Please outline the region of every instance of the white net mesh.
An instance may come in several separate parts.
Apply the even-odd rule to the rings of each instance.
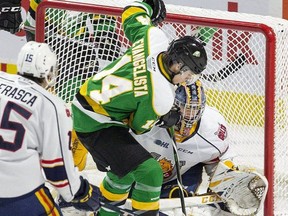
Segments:
[[[259,171],[266,174],[270,185],[270,191],[265,208],[269,212],[275,215],[288,215],[288,174],[285,168],[288,161],[288,81],[288,48],[288,22],[277,18],[202,9],[171,5],[166,5],[168,13],[166,21],[160,26],[171,40],[184,35],[197,35],[205,42],[208,55],[208,66],[201,78],[205,88],[208,104],[217,108],[225,117],[229,123],[229,134],[231,141],[231,147],[239,156],[236,163],[253,166]],[[58,96],[67,102],[71,101],[77,90],[86,78],[99,71],[106,65],[124,52],[129,46],[128,40],[123,35],[120,16],[122,8],[129,2],[123,1],[106,0],[101,2],[97,0],[89,1],[80,0],[65,5],[65,1],[54,1],[54,6],[49,6],[43,15],[39,12],[36,39],[41,40],[45,39],[57,54],[59,63],[59,75],[54,90]],[[42,34],[43,26],[40,21],[45,19],[45,30]],[[269,135],[274,133],[272,143],[269,139]],[[270,127],[265,133],[265,125]],[[272,122],[269,123],[269,116],[272,116]],[[275,44],[273,38],[274,33],[276,39]],[[273,104],[275,108],[273,119]],[[268,110],[265,116],[265,106]],[[275,62],[273,52],[276,54]],[[267,84],[267,89],[265,92],[265,84]],[[259,214],[264,214],[262,210]]]

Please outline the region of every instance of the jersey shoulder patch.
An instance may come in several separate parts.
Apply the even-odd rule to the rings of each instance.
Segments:
[[[200,126],[198,132],[203,136],[208,136],[207,139],[209,136],[209,140],[218,141],[220,142],[225,141],[228,135],[228,125],[226,121],[222,115],[221,115],[217,109],[207,106],[206,106],[202,116]]]

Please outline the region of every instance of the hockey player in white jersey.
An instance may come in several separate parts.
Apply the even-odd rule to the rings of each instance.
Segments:
[[[66,201],[71,202],[74,207],[82,210],[93,211],[99,209],[99,198],[100,194],[98,188],[92,185],[85,179],[79,175],[78,171],[74,167],[71,149],[71,136],[72,122],[70,114],[63,101],[45,90],[46,87],[52,85],[56,77],[57,66],[56,61],[56,56],[45,43],[29,42],[22,47],[18,57],[18,75],[14,75],[0,72],[0,186],[0,216],[20,216],[27,215],[31,216],[48,215],[62,215],[60,209],[54,201],[49,190],[45,185],[45,181],[48,181],[59,193]]]
[[[183,83],[177,88],[174,105],[174,109],[178,110],[181,117],[179,122],[174,127],[175,131],[174,136],[176,141],[180,171],[184,188],[184,193],[185,197],[193,196],[197,191],[202,181],[202,171],[204,167],[210,179],[209,189],[211,189],[215,192],[221,194],[221,198],[225,201],[229,199],[234,201],[230,203],[229,210],[225,204],[220,207],[228,212],[231,210],[235,213],[241,215],[248,215],[256,213],[264,201],[267,191],[267,181],[265,177],[253,171],[241,171],[235,167],[231,159],[233,155],[230,151],[229,147],[228,130],[228,125],[224,118],[216,109],[206,105],[206,97],[200,79],[194,83],[190,85]],[[161,165],[163,172],[163,182],[161,193],[161,198],[170,198],[179,197],[179,188],[177,180],[176,166],[175,162],[172,139],[170,134],[170,130],[165,129],[171,119],[167,118],[159,122],[159,126],[153,127],[151,131],[141,135],[134,135],[137,141],[158,160]],[[176,113],[172,118],[172,122],[176,122],[174,118],[178,118]],[[250,186],[252,181],[257,182],[254,187]],[[230,213],[224,213],[222,211],[221,215],[230,215]],[[229,182],[226,174],[229,173]],[[246,199],[248,203],[242,203]],[[231,191],[227,192],[229,187]],[[206,211],[205,215],[209,215]]]
[[[215,109],[206,105],[206,99],[201,82],[199,80],[190,86],[184,83],[176,89],[175,108],[179,109],[182,116],[181,120],[175,127],[175,139],[178,144],[178,153],[180,161],[181,172],[187,195],[195,193],[201,181],[203,165],[214,164],[219,161],[219,159],[229,148],[228,136],[227,131],[228,126],[223,116]],[[133,136],[160,162],[163,172],[164,184],[162,187],[162,198],[178,196],[177,186],[175,164],[173,151],[173,147],[170,134],[167,130],[160,126],[154,126],[151,131],[142,135]]]

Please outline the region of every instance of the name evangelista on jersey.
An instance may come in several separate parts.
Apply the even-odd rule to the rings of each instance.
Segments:
[[[189,169],[195,165],[202,162],[207,164],[213,160],[221,156],[228,149],[227,130],[227,124],[222,115],[216,110],[206,105],[206,106],[201,119],[196,128],[192,133],[190,138],[187,138],[181,141],[177,141],[177,148],[179,157],[179,161],[181,169],[181,174],[185,173]],[[166,129],[154,126],[151,131],[141,135],[136,135],[132,133],[134,137],[143,147],[153,155],[153,157],[159,161],[162,167],[163,171],[164,182],[176,179],[176,173],[175,162],[173,152],[173,145],[169,134]]]
[[[61,195],[71,201],[80,186],[80,181],[78,173],[74,169],[72,154],[70,147],[70,138],[72,122],[69,110],[66,108],[64,102],[59,99],[34,82],[17,75],[11,75],[0,71],[0,152],[0,165],[1,169],[0,176],[0,198],[7,198],[17,197],[29,193],[44,183],[45,179],[42,173],[44,172],[48,181],[57,188]]]
[[[73,122],[75,130],[79,132],[90,132],[114,125],[132,128],[136,133],[141,133],[150,129],[153,125],[159,116],[166,114],[171,108],[173,104],[175,91],[169,76],[164,69],[161,54],[168,46],[168,40],[163,31],[156,27],[152,26],[148,14],[152,12],[150,8],[140,3],[134,3],[131,8],[122,14],[122,22],[125,34],[132,44],[122,57],[111,63],[99,73],[87,80],[81,88],[72,105],[73,116],[74,120]]]

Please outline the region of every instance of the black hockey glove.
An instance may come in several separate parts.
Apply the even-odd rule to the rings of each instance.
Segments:
[[[21,11],[21,4],[20,0],[12,0],[8,1],[2,2],[0,4],[0,30],[4,30],[9,32],[13,34],[17,33],[19,31],[19,27],[22,22]]]
[[[151,17],[152,24],[156,26],[163,21],[166,17],[166,8],[164,3],[163,0],[144,0],[142,1],[149,5],[150,5],[153,11],[153,13]]]
[[[181,119],[181,114],[179,109],[173,107],[168,113],[160,117],[160,118],[156,124],[156,126],[158,126],[164,128],[169,128],[177,124]]]
[[[65,208],[74,206],[70,203],[72,202],[67,202],[62,198],[64,197],[60,196],[58,198],[57,196],[57,201],[56,201],[60,208]]]
[[[81,179],[81,184],[80,188],[76,194],[74,198],[71,202],[72,206],[79,210],[91,211],[95,211],[99,209],[100,207],[100,202],[99,200],[101,195],[100,191],[98,187],[91,184],[85,179],[82,178],[84,177],[80,177]]]

